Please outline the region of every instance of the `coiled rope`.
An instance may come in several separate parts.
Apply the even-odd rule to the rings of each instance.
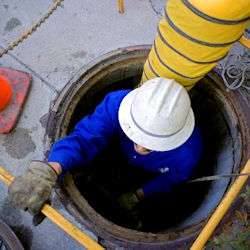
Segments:
[[[250,72],[250,63],[244,66],[242,66],[241,62],[241,56],[238,54],[230,54],[226,59],[226,60],[222,68],[221,76],[227,88],[226,91],[235,90],[241,87],[242,87],[250,91],[250,86],[246,86],[247,82],[250,78],[247,73]]]

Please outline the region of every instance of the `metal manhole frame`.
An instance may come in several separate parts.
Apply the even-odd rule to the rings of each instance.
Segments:
[[[108,221],[96,212],[93,208],[89,206],[86,200],[80,205],[86,208],[85,215],[79,206],[79,199],[76,203],[76,197],[81,196],[79,192],[75,186],[71,175],[67,174],[64,180],[60,186],[56,191],[68,211],[82,224],[88,229],[95,233],[100,237],[103,238],[111,244],[116,244],[127,247],[132,247],[136,244],[138,249],[147,247],[154,249],[164,247],[175,247],[175,249],[182,248],[191,244],[209,216],[209,215],[198,223],[173,233],[163,234],[156,234],[139,232],[134,230],[126,229],[113,223]],[[116,50],[94,60],[78,73],[65,87],[59,95],[50,113],[46,130],[47,136],[47,148],[50,148],[52,142],[67,134],[61,132],[66,129],[59,126],[65,123],[65,115],[66,111],[72,114],[74,107],[82,97],[79,96],[73,100],[79,89],[83,87],[82,81],[86,82],[90,79],[95,77],[99,70],[110,66],[110,60],[114,62],[111,66],[114,66],[117,57],[119,62],[129,56],[130,60],[136,57],[140,56],[146,59],[147,52],[150,51],[151,45],[144,45],[140,46],[135,46]],[[250,120],[244,120],[237,119],[239,132],[242,136],[243,145],[242,149],[241,162],[246,161],[250,149],[243,144],[250,139],[249,127]],[[244,109],[241,102],[237,100],[239,96],[237,92],[223,92],[223,96],[227,99],[234,110],[237,110],[237,113],[244,114]],[[208,75],[218,86],[221,91],[225,91],[221,79],[215,71],[211,71]],[[91,87],[86,86],[86,92]],[[99,73],[98,77],[102,78]]]

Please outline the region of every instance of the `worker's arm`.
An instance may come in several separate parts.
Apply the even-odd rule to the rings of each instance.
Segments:
[[[145,196],[151,195],[155,193],[168,193],[172,191],[172,186],[178,183],[188,180],[191,175],[191,174],[197,163],[197,160],[196,160],[191,157],[183,161],[178,163],[180,164],[174,167],[169,167],[169,171],[163,174],[161,174],[151,181],[142,186],[142,190]]]
[[[154,179],[150,182],[146,184],[141,188],[137,189],[135,192],[131,192],[125,193],[118,197],[117,201],[122,208],[128,211],[136,211],[136,209],[141,200],[146,196],[153,195],[151,194],[158,193],[169,193],[171,190],[171,186],[177,183],[188,179],[189,175],[188,177],[187,171],[185,171],[186,174],[181,173],[177,174],[174,170],[173,171],[163,174],[159,175],[158,177]],[[180,168],[179,166],[179,170],[181,170]]]
[[[98,106],[93,114],[86,117],[80,122],[77,125],[75,130],[72,134],[56,143],[51,152],[48,162],[50,164],[40,161],[32,161],[27,170],[13,181],[9,187],[9,193],[12,200],[15,204],[35,215],[39,213],[44,203],[46,203],[50,198],[51,192],[57,181],[60,174],[66,172],[75,166],[86,163],[92,159],[97,152],[106,146],[108,142],[108,138],[114,134],[118,121],[118,113],[119,103],[126,94],[124,91],[118,93],[107,95],[103,102]]]
[[[166,154],[166,156],[161,163],[163,167],[167,167],[170,171],[161,174],[150,182],[146,184],[142,187],[143,192],[145,196],[150,195],[156,193],[168,193],[172,191],[172,186],[178,183],[188,180],[192,172],[199,161],[201,157],[202,151],[202,141],[198,127],[195,127],[192,134],[186,142],[178,148],[177,148]]]
[[[70,170],[76,167],[89,163],[93,159],[95,155],[106,147],[108,143],[110,138],[118,131],[119,124],[118,119],[118,111],[120,103],[123,98],[127,93],[126,91],[118,91],[109,94],[105,97],[102,103],[97,106],[94,113],[83,118],[76,126],[74,131],[68,136],[62,139],[55,143],[51,150],[50,155],[48,159],[49,164],[59,173],[65,173]]]
[[[147,196],[151,195],[155,193],[167,193],[171,192],[171,186],[180,182],[188,179],[195,165],[190,162],[191,165],[187,164],[180,165],[174,169],[174,168],[168,172],[164,174],[161,174],[157,177],[134,192],[131,192],[125,193],[118,197],[117,201],[121,207],[128,211],[133,211],[144,197]]]
[[[57,162],[48,162],[49,165],[54,169],[58,176],[60,176],[62,173],[62,166]]]
[[[138,199],[141,200],[143,199],[145,195],[143,190],[144,189],[140,188],[135,191],[137,192],[135,192]]]

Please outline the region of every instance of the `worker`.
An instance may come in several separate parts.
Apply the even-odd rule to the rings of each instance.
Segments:
[[[9,187],[9,193],[14,203],[33,214],[38,214],[44,203],[49,200],[53,188],[66,172],[70,171],[79,166],[85,165],[92,161],[96,155],[107,147],[109,141],[116,136],[119,140],[120,148],[129,163],[135,168],[141,168],[156,173],[156,177],[132,192],[122,193],[117,200],[122,208],[132,212],[144,197],[159,193],[171,193],[172,186],[188,179],[200,159],[202,152],[202,142],[199,130],[195,125],[195,120],[189,96],[186,90],[174,80],[158,77],[145,82],[141,87],[131,90],[120,90],[109,93],[96,108],[93,114],[87,115],[76,125],[74,131],[54,144],[46,162],[40,161],[32,161],[26,172],[15,179]]]

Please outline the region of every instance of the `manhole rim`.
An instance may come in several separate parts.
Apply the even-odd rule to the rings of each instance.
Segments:
[[[146,244],[147,248],[151,243],[154,247],[159,246],[166,245],[170,246],[174,244],[176,247],[176,244],[181,246],[184,242],[191,241],[197,236],[199,230],[201,229],[209,215],[195,225],[190,226],[186,229],[182,229],[180,233],[182,236],[178,237],[175,235],[168,234],[167,238],[165,233],[163,238],[157,234],[138,232],[134,230],[127,229],[111,223],[107,225],[113,226],[119,231],[121,230],[123,234],[125,229],[127,234],[132,234],[132,236],[124,239],[124,238],[117,235],[114,236],[112,232],[105,230],[105,228],[96,228],[96,225],[92,225],[91,222],[87,221],[83,217],[82,213],[79,212],[76,204],[73,204],[72,197],[69,196],[65,198],[67,195],[61,185],[61,189],[57,188],[56,191],[59,196],[62,200],[65,206],[70,213],[81,223],[85,225],[87,229],[91,230],[99,236],[104,238],[113,242],[121,243],[126,246],[131,246],[131,244],[138,243],[137,239],[138,235],[141,240],[146,239],[148,240],[144,241],[139,241],[142,245]],[[71,99],[67,94],[74,83],[81,77],[82,79],[89,74],[89,77],[94,74],[99,70],[93,69],[95,66],[104,65],[112,58],[119,57],[119,55],[127,56],[133,53],[136,55],[136,52],[145,51],[145,50],[149,52],[151,46],[147,45],[143,45],[141,46],[136,46],[128,47],[116,50],[106,54],[93,61],[85,67],[79,71],[79,72],[65,87],[60,94],[55,103],[51,111],[48,121],[47,131],[47,135],[50,137],[54,136],[52,140],[59,136],[54,133],[52,128],[57,124],[60,117],[58,119],[58,111],[61,107],[62,103],[66,98]],[[221,85],[221,81],[215,71],[212,71],[207,75],[220,85]],[[69,95],[73,96],[81,86],[76,86],[72,93]],[[126,240],[130,242],[121,242]],[[234,99],[237,97],[230,97]],[[59,115],[63,116],[61,112]],[[102,215],[96,214],[100,217]],[[49,143],[48,149],[51,144]],[[107,221],[104,217],[103,219]]]

